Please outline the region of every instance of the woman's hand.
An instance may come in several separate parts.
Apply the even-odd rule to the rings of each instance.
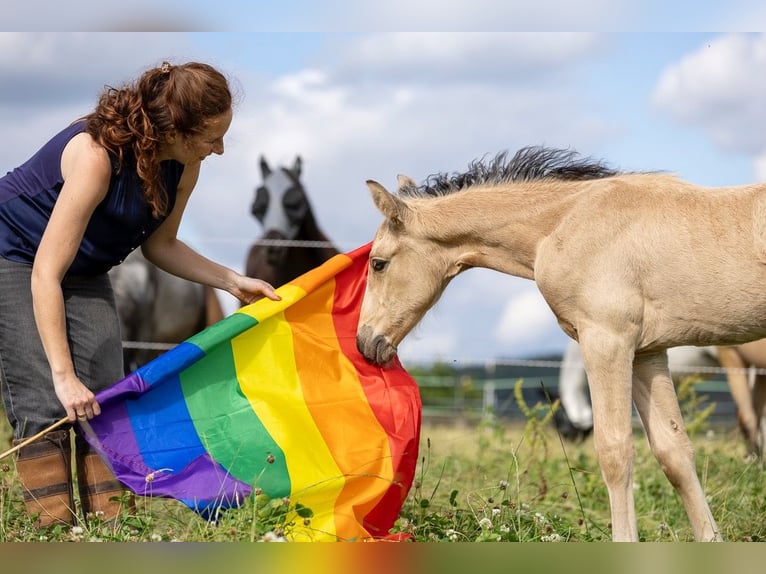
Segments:
[[[54,386],[56,394],[59,400],[64,407],[68,418],[71,422],[87,420],[92,418],[100,414],[100,407],[93,393],[84,385],[80,381],[74,374],[62,377],[53,377]]]
[[[235,297],[246,304],[252,303],[263,297],[266,297],[277,302],[282,299],[274,290],[273,286],[262,280],[241,275],[238,275],[233,286],[229,292]]]

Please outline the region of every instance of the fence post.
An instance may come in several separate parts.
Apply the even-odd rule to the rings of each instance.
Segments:
[[[494,377],[496,370],[494,362],[487,362],[485,365],[485,379],[483,387],[483,398],[482,415],[485,420],[493,420],[496,415],[497,409],[496,387]]]

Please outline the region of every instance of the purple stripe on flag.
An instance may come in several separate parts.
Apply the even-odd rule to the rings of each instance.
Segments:
[[[144,496],[158,496],[176,498],[194,510],[200,511],[212,504],[225,508],[239,505],[251,492],[250,486],[232,477],[206,454],[196,459],[179,473],[165,473],[159,470],[146,476],[142,482],[133,472],[128,475],[132,477],[125,484],[137,494]]]

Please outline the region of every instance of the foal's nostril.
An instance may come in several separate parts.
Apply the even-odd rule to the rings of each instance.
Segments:
[[[363,325],[358,328],[356,340],[358,350],[367,361],[375,364],[376,360],[375,343],[377,338],[373,338],[373,331],[371,326],[367,325]]]
[[[359,327],[356,338],[357,348],[364,358],[369,362],[376,365],[385,365],[396,355],[396,349],[384,335],[375,335],[372,327],[368,325]]]

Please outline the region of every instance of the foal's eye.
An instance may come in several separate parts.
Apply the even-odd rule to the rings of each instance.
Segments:
[[[384,270],[388,263],[388,261],[383,259],[376,258],[370,260],[370,266],[374,272],[380,272]]]

